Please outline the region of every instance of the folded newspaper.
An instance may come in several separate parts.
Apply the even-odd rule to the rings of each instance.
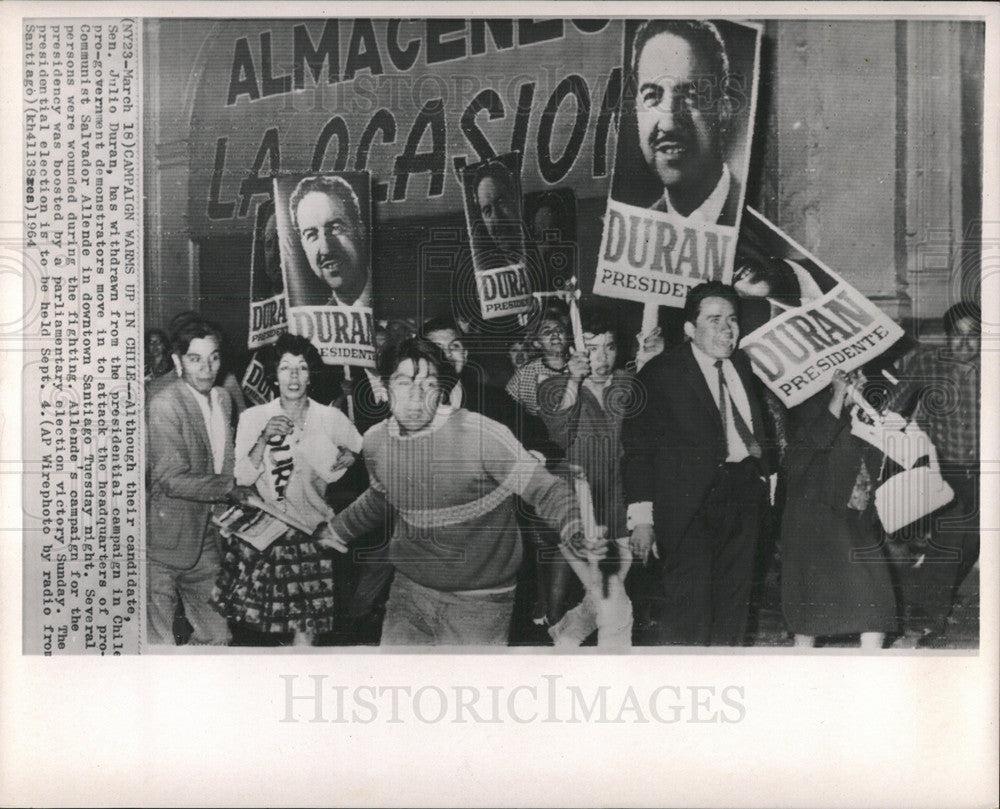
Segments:
[[[292,527],[309,535],[315,530],[284,511],[278,506],[255,496],[250,496],[244,504],[233,506],[223,513],[213,517],[213,522],[219,529],[221,534],[227,538],[234,536],[249,544],[259,551],[263,551]]]

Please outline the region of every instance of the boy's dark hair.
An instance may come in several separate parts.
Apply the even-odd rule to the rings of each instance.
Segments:
[[[457,382],[457,374],[441,349],[435,344],[421,337],[406,338],[397,345],[387,345],[379,360],[378,372],[387,383],[403,361],[411,360],[416,367],[421,359],[433,367],[439,380],[441,389],[446,392],[451,390]]]
[[[145,330],[144,341],[144,350],[148,353],[151,340],[153,336],[159,336],[166,351],[169,353],[171,344],[169,336],[164,330],[157,328],[150,328]]]
[[[287,332],[281,334],[276,342],[268,347],[262,358],[266,377],[271,384],[277,386],[277,369],[282,357],[286,354],[303,357],[306,361],[309,369],[311,387],[324,370],[324,364],[316,347],[306,338],[300,335],[294,335]]]
[[[690,289],[685,300],[683,313],[684,321],[694,324],[700,312],[701,304],[706,298],[715,297],[730,301],[737,316],[739,316],[740,308],[739,295],[732,286],[713,280],[698,285]]]
[[[537,322],[537,326],[535,330],[535,337],[540,331],[543,323],[547,321],[559,323],[568,335],[571,333],[571,327],[568,310],[564,305],[559,305],[555,303],[549,303],[543,310],[539,316]]]
[[[422,324],[420,332],[421,336],[425,338],[430,334],[434,332],[448,330],[454,330],[461,340],[462,333],[455,321],[450,315],[438,315],[427,320]]]
[[[584,306],[581,309],[581,325],[584,333],[596,336],[607,333],[611,334],[618,353],[613,368],[621,368],[626,359],[622,349],[623,345],[618,317],[605,306],[590,307]]]
[[[612,333],[616,346],[620,346],[620,338],[618,322],[613,313],[604,308],[589,309],[584,306],[581,311],[581,324],[583,332],[597,336],[606,333]]]
[[[172,353],[180,357],[184,356],[188,351],[190,344],[193,340],[214,337],[221,352],[223,341],[221,330],[213,324],[203,319],[191,319],[183,321],[171,337],[171,347]]]
[[[982,316],[980,306],[971,301],[962,301],[950,307],[945,313],[942,320],[944,331],[946,335],[951,336],[955,334],[956,327],[958,322],[963,319],[968,319],[972,321],[978,329],[981,329]]]
[[[616,574],[621,570],[622,564],[621,553],[616,541],[613,538],[608,541],[606,556],[599,560],[598,567],[602,577],[602,593],[604,598],[608,598],[610,594],[609,581],[610,577]]]

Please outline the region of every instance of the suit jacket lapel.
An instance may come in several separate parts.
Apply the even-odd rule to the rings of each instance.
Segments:
[[[231,395],[226,391],[225,395],[220,396],[220,401],[222,405],[226,428],[226,436],[223,467],[223,474],[231,476],[234,474],[234,442],[230,425],[232,424],[232,409],[233,405]]]
[[[193,426],[194,432],[202,444],[211,466],[213,462],[212,449],[203,413],[200,406],[195,398],[195,394],[183,380],[178,383],[180,390],[180,395],[189,421]]]
[[[695,358],[690,342],[684,348],[684,374],[686,381],[694,391],[705,411],[710,414],[720,435],[723,427],[719,408],[699,364]]]
[[[764,443],[764,421],[762,408],[758,397],[754,395],[757,382],[744,354],[734,355],[737,360],[734,364],[743,384],[751,410],[752,422],[751,428],[755,437],[759,442]]]

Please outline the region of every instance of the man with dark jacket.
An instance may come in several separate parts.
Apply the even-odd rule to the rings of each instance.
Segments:
[[[633,551],[643,559],[659,558],[664,601],[659,621],[661,643],[691,645],[739,645],[746,628],[757,544],[767,505],[764,413],[748,359],[738,350],[738,297],[732,287],[714,281],[695,286],[688,294],[684,311],[684,331],[689,341],[650,360],[638,375],[639,388],[645,393],[645,404],[627,417],[623,426],[623,475]]]

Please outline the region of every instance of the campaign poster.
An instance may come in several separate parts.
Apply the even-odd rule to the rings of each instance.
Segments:
[[[288,305],[288,331],[307,337],[317,348],[326,364],[374,367],[375,362],[371,254],[371,214],[370,175],[366,172],[333,172],[329,173],[285,175],[274,178],[274,194],[284,282]]]
[[[282,273],[281,248],[273,199],[268,199],[258,205],[255,221],[251,259],[251,278],[250,311],[248,335],[248,348],[255,349],[276,341],[279,335],[287,330],[287,304]]]
[[[624,35],[624,80],[616,155],[593,291],[599,295],[681,308],[690,288],[708,280],[730,280],[743,204],[757,98],[757,84],[761,33],[758,27],[721,20],[655,19],[626,23]]]
[[[903,334],[902,328],[857,290],[756,211],[748,206],[744,212],[732,281],[742,300],[743,322],[750,329],[740,344],[761,380],[789,407],[799,404],[828,386],[835,371],[851,372],[890,348]]]
[[[260,352],[255,352],[248,366],[241,382],[241,389],[248,403],[253,406],[265,404],[278,396],[275,387],[267,377],[266,370],[259,356]]]
[[[529,246],[529,282],[533,291],[550,292],[563,290],[577,271],[577,215],[576,196],[571,188],[559,188],[548,191],[534,192],[524,196],[524,224]]]
[[[521,170],[521,153],[511,152],[467,166],[462,171],[465,209],[477,289],[483,319],[490,320],[530,311],[532,303],[531,289],[528,283],[520,174]]]

